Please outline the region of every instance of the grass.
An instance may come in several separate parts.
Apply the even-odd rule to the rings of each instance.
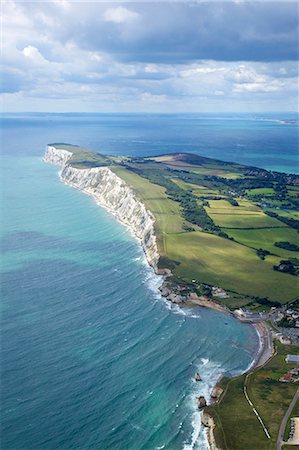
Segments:
[[[280,210],[273,209],[269,209],[269,211],[274,212],[275,212],[281,216],[289,218],[291,218],[299,220],[299,211],[293,210],[284,210],[278,209]]]
[[[270,228],[274,227],[282,228],[288,226],[277,219],[270,217],[263,213],[258,213],[254,214],[251,212],[238,213],[238,214],[228,212],[224,213],[218,212],[212,212],[209,208],[205,207],[208,214],[211,217],[215,224],[223,228],[239,228],[243,229],[260,228]]]
[[[226,200],[209,200],[209,207],[205,207],[207,213],[212,218],[216,225],[226,228],[244,228],[242,229],[253,228],[278,227],[286,227],[285,224],[274,218],[268,216],[255,204],[245,199],[237,199],[239,206],[233,206]]]
[[[298,387],[296,384],[288,383],[287,384],[279,382],[279,378],[296,365],[286,363],[285,358],[287,354],[299,354],[299,348],[294,346],[285,346],[277,342],[276,345],[277,351],[277,355],[272,358],[264,367],[254,372],[248,376],[247,390],[250,398],[256,407],[264,421],[265,424],[268,429],[270,434],[276,441],[280,424],[283,417]]]
[[[229,236],[233,237],[235,241],[239,242],[249,247],[252,247],[257,249],[261,248],[269,251],[274,254],[275,254],[284,258],[294,257],[299,258],[299,253],[283,249],[275,246],[275,242],[286,241],[298,245],[298,235],[297,231],[287,226],[283,228],[273,228],[259,229],[245,230],[223,229]]]
[[[150,182],[146,179],[124,168],[115,166],[111,169],[128,184],[132,187],[137,194],[142,200],[147,208],[153,213],[156,219],[156,224],[155,224],[159,250],[162,256],[167,256],[166,241],[166,234],[181,233],[184,231],[184,225],[187,222],[182,218],[180,208],[178,203],[168,198],[165,192],[165,188]]]
[[[210,209],[211,213],[216,212],[223,214],[248,214],[246,213],[254,214],[263,212],[258,206],[251,202],[245,199],[237,199],[239,206],[233,206],[226,200],[209,200]]]
[[[166,236],[166,248],[168,257],[173,260],[181,262],[174,271],[177,276],[187,281],[194,279],[201,282],[222,287],[229,290],[251,296],[268,297],[279,302],[286,303],[296,297],[297,293],[296,285],[294,276],[273,271],[272,267],[280,258],[268,256],[265,261],[259,260],[255,250],[218,236],[198,231],[188,233],[174,234]]]
[[[94,167],[105,166],[111,164],[111,158],[94,152],[89,151],[89,150],[82,147],[68,144],[50,144],[57,148],[62,149],[69,151],[73,153],[73,155],[69,161],[73,167],[81,169]]]
[[[281,376],[294,366],[285,363],[285,357],[288,353],[299,354],[299,347],[287,346],[277,343],[277,354],[263,367],[256,370],[248,376],[246,382],[248,395],[261,417],[272,438],[267,438],[257,418],[245,398],[243,389],[246,376],[245,375],[232,379],[225,379],[221,382],[225,392],[219,404],[209,407],[208,411],[214,418],[217,427],[215,435],[218,445],[224,450],[272,450],[276,449],[276,444],[280,423],[298,387],[294,384],[286,384],[278,381]]]
[[[219,286],[231,292],[231,297],[223,301],[231,308],[250,303],[257,305],[255,297],[267,297],[285,304],[296,297],[296,277],[276,271],[271,267],[278,264],[281,258],[291,253],[291,257],[295,256],[291,251],[275,248],[274,252],[277,256],[267,256],[264,262],[256,254],[256,248],[273,249],[275,240],[293,242],[295,238],[295,231],[290,229],[287,225],[274,218],[268,216],[253,202],[244,198],[237,198],[239,206],[232,206],[230,202],[224,198],[217,200],[208,200],[210,207],[205,207],[208,214],[213,220],[238,242],[223,238],[213,234],[202,232],[199,226],[191,224],[184,219],[180,203],[169,198],[166,193],[167,180],[174,182],[188,194],[188,190],[197,196],[224,196],[227,189],[223,182],[200,176],[210,174],[231,177],[242,176],[242,167],[193,155],[166,155],[148,159],[133,159],[121,157],[108,157],[90,152],[84,148],[57,143],[58,148],[64,148],[74,153],[71,164],[76,167],[83,168],[107,165],[132,188],[156,218],[155,227],[159,252],[164,258],[162,264],[172,261],[175,278],[188,282],[195,278],[199,283]],[[186,169],[189,173],[179,174],[178,169]],[[172,165],[176,172],[169,170]],[[149,179],[145,178],[148,172],[150,175]]]
[[[246,192],[247,194],[255,196],[256,195],[264,195],[268,196],[274,195],[275,192],[273,188],[257,188],[253,189],[250,189],[246,190]]]
[[[188,190],[192,190],[192,191],[196,190],[200,189],[198,190],[204,189],[202,190],[207,190],[207,188],[203,186],[198,185],[186,182],[178,178],[172,178],[171,181],[175,182],[177,185],[183,189]]]
[[[174,270],[174,275],[188,282],[194,279],[208,284],[221,286],[229,290],[250,296],[267,297],[285,303],[293,299],[296,295],[293,276],[273,271],[272,266],[278,263],[279,259],[275,257],[267,257],[265,261],[261,261],[256,254],[256,251],[245,246],[217,236],[199,231],[191,232],[186,232],[184,226],[189,224],[182,218],[180,208],[177,202],[170,200],[165,193],[165,189],[130,171],[120,166],[113,166],[112,170],[134,189],[138,195],[156,218],[156,231],[159,250],[161,255],[180,263]],[[246,200],[240,200],[240,207],[233,207],[226,201],[221,200],[210,203],[221,206],[225,209],[246,209],[256,215],[257,206]],[[229,299],[229,306],[234,308],[249,302],[240,298],[235,301]]]

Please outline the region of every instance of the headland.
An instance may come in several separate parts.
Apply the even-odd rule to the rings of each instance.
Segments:
[[[128,226],[141,244],[148,262],[157,275],[161,276],[160,294],[171,302],[182,306],[201,306],[229,314],[241,321],[253,323],[260,338],[260,345],[253,364],[248,370],[250,374],[259,367],[263,367],[273,354],[272,333],[265,322],[273,309],[296,302],[296,277],[298,273],[298,250],[295,244],[299,221],[296,215],[297,204],[293,193],[299,189],[299,177],[224,162],[189,154],[162,155],[152,158],[111,157],[97,154],[83,148],[67,144],[49,144],[43,160],[62,166],[60,176],[63,182],[93,197],[99,205],[109,210],[119,221]],[[210,429],[209,436],[211,448],[217,448],[213,435],[214,419],[205,412],[203,421]],[[277,196],[285,206],[280,213],[274,212],[272,206],[277,204]],[[281,182],[284,187],[282,195]]]

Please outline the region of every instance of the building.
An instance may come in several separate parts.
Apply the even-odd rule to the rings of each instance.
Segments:
[[[287,363],[292,363],[299,364],[299,355],[287,355],[286,360]]]

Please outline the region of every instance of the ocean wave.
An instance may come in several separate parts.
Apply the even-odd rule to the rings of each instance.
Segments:
[[[205,364],[209,363],[209,359],[207,358],[201,358],[201,361],[203,365],[207,365]]]

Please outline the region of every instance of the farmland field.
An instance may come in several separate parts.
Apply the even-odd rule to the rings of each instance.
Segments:
[[[166,241],[167,254],[169,258],[181,263],[173,270],[176,275],[187,281],[195,280],[218,286],[220,285],[228,290],[254,296],[264,297],[269,296],[271,299],[286,303],[296,297],[297,291],[294,276],[273,271],[272,266],[280,260],[276,257],[270,255],[263,261],[258,258],[255,250],[223,238],[211,234],[200,232],[167,235]]]
[[[241,228],[245,229],[258,228],[268,228],[272,227],[279,228],[283,228],[287,226],[278,220],[270,217],[263,213],[257,213],[247,212],[235,214],[236,213],[223,213],[214,211],[210,212],[209,208],[205,207],[206,211],[213,220],[215,224],[223,228]]]
[[[274,246],[275,242],[289,242],[298,245],[298,233],[293,229],[289,227],[282,228],[273,228],[261,229],[243,230],[223,229],[227,234],[235,239],[235,241],[239,242],[249,247],[252,247],[257,249],[261,248],[269,251],[272,253],[285,258],[294,257],[299,258],[299,253],[297,252],[287,250]]]
[[[152,212],[156,219],[156,230],[159,250],[162,255],[166,255],[165,242],[165,234],[181,232],[183,231],[184,218],[182,218],[180,208],[178,204],[167,197],[164,187],[151,183],[147,180],[121,167],[114,167],[111,169],[129,185],[131,186],[144,203],[147,208]]]

